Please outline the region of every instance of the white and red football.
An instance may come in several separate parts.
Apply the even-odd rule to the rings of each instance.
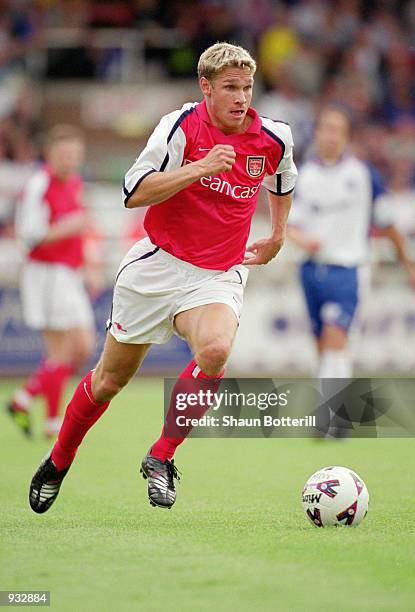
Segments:
[[[305,483],[302,494],[302,503],[304,511],[309,520],[317,527],[336,526],[357,526],[367,514],[369,501],[369,495],[368,490],[362,478],[349,468],[339,466],[323,467],[315,472]]]

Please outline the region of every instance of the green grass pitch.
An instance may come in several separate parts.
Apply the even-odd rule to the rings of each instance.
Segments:
[[[4,413],[0,415],[0,530],[0,590],[51,590],[51,609],[62,611],[118,610],[169,611],[318,611],[415,610],[415,440],[350,440],[343,443],[272,439],[189,439],[177,453],[177,463],[183,473],[176,504],[171,511],[152,508],[148,503],[145,482],[138,476],[139,461],[159,431],[162,419],[162,380],[134,380],[87,437],[52,509],[46,515],[34,515],[27,504],[27,490],[31,475],[50,445],[40,437],[41,407],[36,407],[36,440],[27,442],[15,429]],[[330,464],[346,465],[357,471],[366,481],[371,497],[368,516],[357,529],[315,529],[304,517],[299,499],[305,479],[318,468]],[[0,385],[0,400],[7,401],[13,385],[5,382]]]

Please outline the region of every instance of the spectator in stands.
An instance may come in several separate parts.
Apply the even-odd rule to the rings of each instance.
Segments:
[[[289,123],[291,128],[296,145],[296,159],[301,158],[305,149],[311,138],[314,119],[314,108],[312,100],[309,96],[303,96],[296,83],[292,77],[289,65],[283,65],[275,69],[272,79],[273,88],[258,100],[257,109],[260,115],[268,117],[275,120],[280,120]]]
[[[281,6],[276,10],[275,17],[275,23],[262,33],[258,42],[259,65],[263,76],[266,82],[272,82],[272,77],[276,68],[294,56],[298,49],[299,44],[298,37],[294,29],[290,24],[290,15],[289,10],[285,7]]]
[[[19,159],[13,158],[8,138],[9,134],[5,129],[5,125],[3,122],[0,126],[0,237],[13,237],[14,233],[13,229],[15,208],[16,202],[21,192],[28,177],[33,170],[33,164],[25,159],[28,156],[22,155]]]

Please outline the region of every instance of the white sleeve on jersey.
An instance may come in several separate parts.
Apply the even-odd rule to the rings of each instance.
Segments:
[[[23,193],[22,198],[17,207],[15,226],[17,236],[24,244],[28,249],[32,248],[42,240],[48,231],[49,227],[49,208],[44,200],[44,196],[48,188],[49,182],[49,177],[47,173],[43,171],[37,171],[29,180]]]
[[[372,222],[379,228],[385,228],[389,226],[394,224],[395,218],[394,211],[390,200],[387,193],[382,195],[381,195],[374,201],[373,208]]]
[[[294,145],[291,130],[289,125],[285,123],[271,120],[272,119],[262,118],[263,126],[277,137],[282,143],[284,147],[284,154],[274,175],[265,177],[262,184],[266,189],[278,195],[285,195],[294,190],[298,173],[293,158],[293,147]]]
[[[167,171],[179,168],[182,165],[186,139],[184,132],[180,126],[180,120],[198,103],[187,103],[181,109],[168,114],[163,117],[151,135],[146,146],[127,173],[125,177],[123,189],[125,205],[136,190],[144,178],[153,172]]]

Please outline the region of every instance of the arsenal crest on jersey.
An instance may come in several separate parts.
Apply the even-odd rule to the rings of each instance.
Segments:
[[[265,156],[247,156],[246,168],[248,173],[251,177],[259,177],[263,173],[265,166]]]

